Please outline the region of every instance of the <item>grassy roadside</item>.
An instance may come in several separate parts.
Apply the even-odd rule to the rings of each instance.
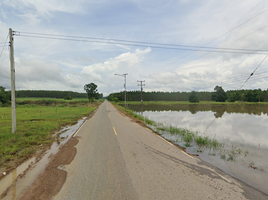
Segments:
[[[100,104],[96,102],[91,104],[88,102],[82,105],[80,104],[61,104],[54,106],[46,106],[35,104],[18,105],[16,109],[17,129],[15,134],[11,133],[11,107],[0,107],[0,156],[1,154],[0,163],[1,172],[14,167],[19,164],[24,160],[33,155],[41,146],[43,147],[52,143],[55,139],[53,134],[65,126],[75,124],[79,119],[92,113]]]

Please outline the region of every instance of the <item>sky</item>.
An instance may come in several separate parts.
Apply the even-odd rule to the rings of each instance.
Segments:
[[[266,59],[268,47],[267,37],[268,33],[268,0],[157,0],[75,0],[0,0],[0,86],[4,86],[7,90],[11,89],[9,52],[8,41],[9,28],[17,32],[14,36],[14,45],[16,90],[64,90],[80,92],[84,92],[84,85],[92,82],[98,85],[98,91],[106,96],[114,92],[118,92],[124,90],[124,77],[115,75],[127,73],[126,80],[127,90],[140,90],[137,81],[145,81],[144,91],[162,91],[166,92],[189,91],[213,91],[216,85],[222,86],[224,90],[229,90],[244,89],[259,89],[266,90],[268,86],[268,58]],[[229,48],[229,52],[211,52],[200,51],[200,47]],[[242,52],[237,53],[232,49],[254,49],[253,54]],[[196,46],[191,50],[187,50],[170,45],[177,45]],[[61,40],[55,35],[76,36],[68,39]],[[55,39],[41,38],[38,34],[44,34]],[[170,48],[163,48],[162,44],[169,44]],[[81,37],[101,38],[89,40]],[[253,76],[243,85],[253,71]],[[135,41],[125,43],[124,41]]]

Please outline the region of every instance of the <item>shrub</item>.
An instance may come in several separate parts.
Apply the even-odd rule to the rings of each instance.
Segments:
[[[119,99],[116,97],[114,97],[113,100],[116,104],[117,103],[119,102]]]
[[[198,100],[197,93],[194,91],[192,91],[189,96],[189,102],[194,103],[199,103],[199,98]]]
[[[66,96],[65,95],[64,100],[72,100],[72,97],[70,96]]]

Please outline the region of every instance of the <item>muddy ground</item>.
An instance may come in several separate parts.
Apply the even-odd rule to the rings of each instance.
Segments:
[[[34,182],[28,189],[21,197],[18,198],[21,200],[35,200],[37,199],[42,200],[46,200],[50,199],[59,192],[65,181],[67,176],[67,172],[60,169],[59,168],[63,165],[67,165],[71,163],[75,156],[77,151],[75,147],[78,143],[78,139],[73,137],[65,144],[65,145],[60,148],[59,152],[58,152],[47,166],[44,171],[40,174]]]

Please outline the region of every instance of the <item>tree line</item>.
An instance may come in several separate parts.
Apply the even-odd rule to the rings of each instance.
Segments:
[[[91,102],[96,100],[94,99],[99,99],[103,98],[103,94],[98,92],[97,88],[98,86],[94,83],[89,83],[91,84],[86,84],[84,85],[84,89],[87,93],[82,93],[70,91],[40,90],[19,90],[15,92],[16,98],[36,98],[34,97],[41,98],[58,98],[68,100],[72,100],[72,98],[88,98]],[[11,99],[11,91],[6,91],[4,86],[0,86],[0,108],[4,103],[4,105],[8,105],[10,103]]]
[[[30,97],[48,98],[63,98],[67,96],[71,96],[73,98],[87,98],[87,93],[81,93],[69,91],[59,91],[41,90],[19,90],[15,92],[16,96],[16,97],[23,98],[27,97],[32,98]]]
[[[233,102],[237,101],[254,102],[268,102],[268,91],[259,89],[249,90],[234,90],[226,91],[220,86],[216,86],[213,92],[194,92],[196,91],[188,92],[143,92],[142,96],[144,101],[188,101],[192,102],[207,101],[226,102],[224,101]],[[141,101],[141,91],[127,91],[127,101]],[[119,101],[124,101],[124,96],[123,91],[116,93],[112,93],[106,98],[112,101],[115,97]]]

